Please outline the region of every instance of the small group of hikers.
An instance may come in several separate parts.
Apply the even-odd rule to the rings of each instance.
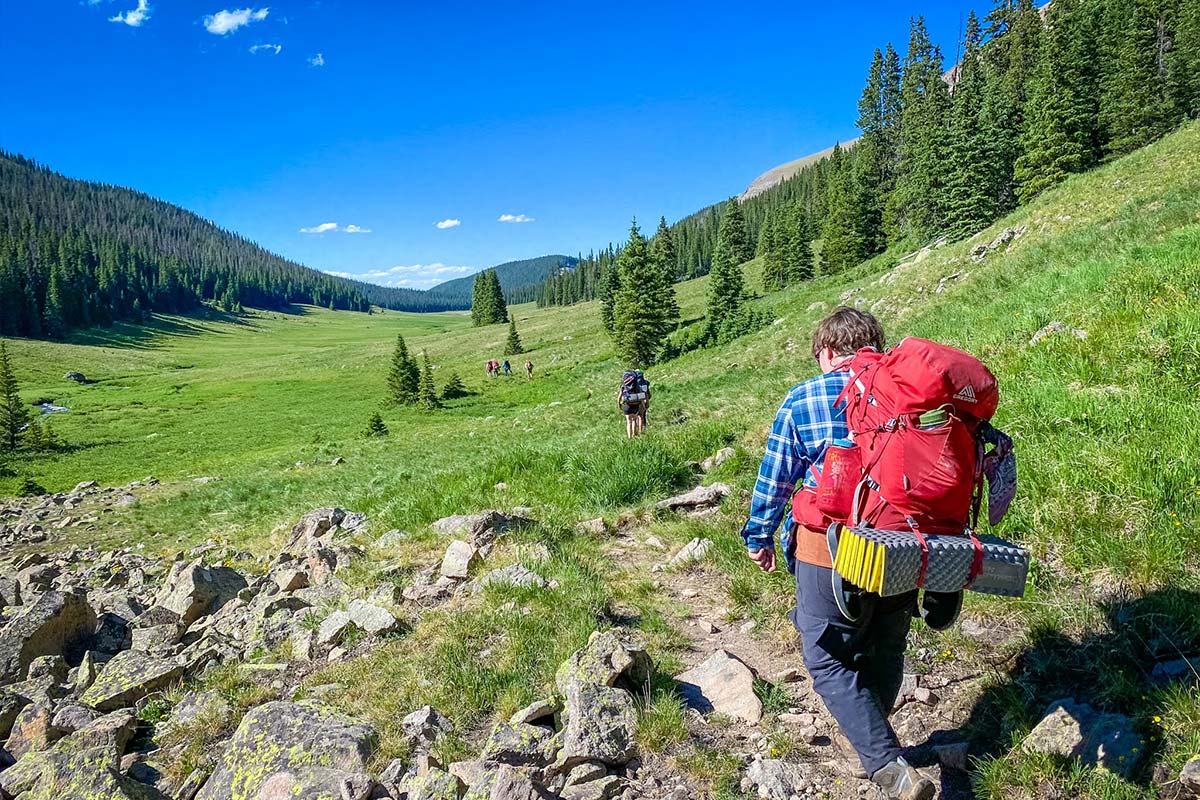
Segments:
[[[885,352],[882,326],[870,313],[840,306],[819,323],[812,339],[812,354],[822,373],[791,388],[779,409],[767,441],[742,536],[750,560],[769,573],[782,561],[795,579],[795,607],[789,615],[801,639],[804,662],[815,688],[839,726],[833,740],[844,754],[861,762],[860,777],[869,777],[888,799],[932,800],[937,787],[908,763],[889,721],[902,683],[907,636],[913,616],[921,616],[932,628],[948,627],[961,607],[961,596],[915,590],[888,597],[858,592],[859,607],[850,607],[830,557],[843,523],[867,525],[884,530],[912,531],[926,549],[924,533],[970,534],[979,510],[980,471],[994,467],[983,454],[983,443],[1012,442],[988,424],[998,398],[994,376],[969,354],[924,340],[910,339]],[[856,447],[851,496],[831,515],[824,472],[833,474],[838,466],[831,453]],[[952,606],[937,624],[932,610],[939,600]],[[777,557],[775,533],[782,523],[783,558]],[[1015,462],[1011,463],[1011,492],[1015,492]],[[923,587],[926,559],[915,585]]]
[[[511,363],[506,359],[502,361],[495,359],[489,359],[485,365],[485,370],[488,377],[493,378],[502,375],[509,377],[512,373]],[[526,360],[524,364],[524,369],[528,380],[532,380],[533,376],[534,366],[530,360]]]

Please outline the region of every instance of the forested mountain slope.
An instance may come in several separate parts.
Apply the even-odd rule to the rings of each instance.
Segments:
[[[281,309],[295,303],[366,312],[371,305],[407,311],[441,311],[469,308],[471,278],[450,282],[430,291],[385,287],[326,274],[281,257],[185,209],[128,188],[68,178],[21,156],[0,152],[0,334],[58,338],[70,330],[120,321],[142,322],[149,313],[183,313],[207,301],[231,311],[246,307]],[[497,270],[513,302],[531,299],[531,288],[574,259],[564,256],[547,256],[502,264]]]

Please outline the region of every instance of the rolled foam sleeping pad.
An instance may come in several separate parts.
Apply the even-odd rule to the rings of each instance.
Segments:
[[[881,596],[892,596],[919,588],[934,592],[957,592],[964,589],[987,594],[1015,597],[1023,596],[1030,563],[1030,551],[993,536],[977,536],[983,551],[983,570],[967,585],[976,552],[972,539],[966,535],[926,534],[924,538],[928,547],[928,563],[923,587],[917,587],[922,561],[922,548],[917,536],[910,531],[889,531],[860,526],[842,526],[839,537],[830,537],[834,570],[850,583]]]

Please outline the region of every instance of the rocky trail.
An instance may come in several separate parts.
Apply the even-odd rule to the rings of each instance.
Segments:
[[[211,542],[163,559],[128,548],[111,551],[74,547],[54,552],[49,532],[136,496],[139,485],[110,490],[83,483],[71,493],[14,503],[2,510],[8,556],[0,560],[0,799],[105,798],[132,800],[369,800],[681,799],[710,796],[715,788],[694,756],[733,759],[744,795],[776,800],[874,798],[877,793],[835,743],[835,726],[808,684],[797,640],[785,619],[760,623],[737,614],[708,538],[671,549],[651,533],[642,515],[623,515],[610,530],[603,519],[580,523],[582,532],[603,537],[604,553],[633,577],[650,580],[679,644],[673,654],[649,652],[640,631],[620,626],[598,631],[557,670],[553,691],[488,729],[454,732],[452,722],[435,707],[415,708],[398,722],[408,755],[384,762],[378,752],[380,731],[321,702],[337,685],[313,685],[310,676],[327,665],[351,662],[408,630],[433,608],[469,614],[474,596],[496,583],[554,592],[558,586],[533,568],[548,551],[543,544],[521,542],[518,562],[496,568],[490,557],[532,520],[528,509],[447,517],[430,526],[446,541],[440,561],[412,564],[377,563],[375,587],[354,586],[343,578],[397,542],[400,532],[373,533],[365,516],[336,508],[314,509],[295,524],[279,552],[260,556]],[[944,798],[971,797],[966,771],[974,745],[962,732],[979,693],[998,675],[1021,633],[965,617],[958,627],[970,659],[916,647],[893,722],[912,759],[940,782]],[[1127,720],[1063,698],[1024,742],[1026,749],[1077,756],[1117,771],[1133,769],[1144,743]],[[659,750],[639,746],[639,710],[647,696],[656,656],[672,664],[687,736]],[[653,513],[714,517],[730,487],[715,483],[658,503]],[[445,758],[444,739],[453,733],[469,746],[469,757]],[[236,698],[213,680],[226,672],[240,677]],[[1172,782],[1183,797],[1196,769]],[[1186,681],[1191,664],[1165,666]]]

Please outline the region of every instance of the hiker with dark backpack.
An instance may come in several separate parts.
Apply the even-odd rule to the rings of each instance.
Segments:
[[[640,370],[631,369],[624,371],[617,398],[618,404],[626,419],[627,437],[632,439],[644,431],[650,396],[650,385],[648,381]]]
[[[902,682],[906,641],[917,598],[916,591],[878,600],[869,619],[856,624],[842,613],[833,594],[833,570],[822,525],[826,523],[809,499],[816,497],[817,480],[831,447],[849,444],[850,430],[839,400],[851,382],[850,365],[857,353],[882,353],[885,344],[882,328],[872,314],[840,306],[819,323],[812,340],[812,352],[823,374],[792,387],[776,415],[753,494],[749,518],[741,532],[750,558],[764,571],[776,570],[775,531],[783,521],[782,541],[789,571],[796,576],[796,606],[790,616],[802,639],[804,661],[816,690],[839,725],[838,744],[843,751],[854,750],[867,776],[880,787],[885,797],[903,800],[930,800],[936,793],[935,785],[905,762],[898,740],[888,721]]]

